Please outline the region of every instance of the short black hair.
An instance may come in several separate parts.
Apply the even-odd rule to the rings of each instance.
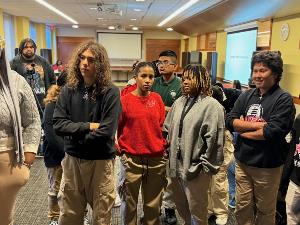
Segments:
[[[30,38],[26,38],[22,40],[21,41],[19,45],[19,54],[22,54],[23,49],[25,48],[27,43],[31,43],[32,44],[34,48],[34,52],[36,52],[37,47],[35,42]]]
[[[277,81],[278,83],[281,79],[283,71],[283,60],[282,60],[280,51],[262,51],[253,55],[251,63],[251,72],[253,72],[254,65],[258,63],[260,63],[267,67],[271,70],[273,75],[277,76]]]
[[[235,89],[237,89],[241,90],[242,88],[241,84],[239,80],[234,80],[233,83],[234,86],[235,84]]]
[[[164,50],[166,51],[162,51],[159,55],[159,57],[163,56],[174,57],[176,59],[177,59],[177,55],[174,51],[170,50]]]

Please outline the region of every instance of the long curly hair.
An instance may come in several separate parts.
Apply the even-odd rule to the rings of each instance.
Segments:
[[[95,79],[96,95],[101,93],[106,90],[106,89],[111,83],[111,74],[110,65],[107,53],[104,47],[100,44],[93,41],[88,41],[83,43],[77,48],[73,52],[72,56],[68,64],[67,86],[72,89],[76,89],[79,84],[83,82],[83,78],[81,74],[79,66],[80,62],[80,56],[84,51],[89,50],[95,55],[95,71],[96,69]]]
[[[203,95],[212,96],[212,91],[211,80],[210,76],[207,71],[202,65],[190,64],[184,68],[183,74],[188,73],[189,76],[193,78],[194,76],[196,79],[197,95]]]
[[[45,105],[46,105],[52,102],[56,102],[60,93],[61,89],[61,87],[57,85],[53,85],[47,90],[47,94],[43,101]]]

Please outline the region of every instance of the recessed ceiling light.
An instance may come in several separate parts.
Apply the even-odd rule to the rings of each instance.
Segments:
[[[103,20],[103,18],[99,18],[101,17],[97,18],[97,20]]]
[[[165,30],[169,31],[173,31],[173,28],[170,27]]]
[[[91,10],[97,10],[97,7],[90,7]]]
[[[72,28],[78,28],[80,27],[76,24],[72,25]]]
[[[132,30],[138,30],[140,28],[136,27],[132,27]]]
[[[44,6],[50,10],[61,16],[69,21],[73,24],[77,24],[79,23],[67,15],[65,14],[61,11],[56,8],[45,1],[43,0],[35,0],[35,1]]]
[[[109,31],[110,30],[114,30],[116,28],[113,26],[108,26]]]
[[[132,9],[137,12],[143,11],[140,9]]]
[[[135,18],[133,18],[129,20],[133,21],[136,21],[138,19]]]

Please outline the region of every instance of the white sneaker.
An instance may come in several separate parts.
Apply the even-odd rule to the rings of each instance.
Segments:
[[[49,225],[58,225],[58,220],[54,220],[56,219],[49,221]]]
[[[217,217],[216,220],[216,224],[219,225],[226,225],[227,223],[228,217],[223,216],[221,217]]]

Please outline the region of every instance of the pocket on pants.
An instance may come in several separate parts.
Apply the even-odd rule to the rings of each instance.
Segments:
[[[94,219],[93,224],[98,225],[102,225],[111,224],[111,210],[113,206],[115,198],[115,190],[113,182],[110,182],[110,184],[105,186],[99,186],[98,188],[98,192],[97,199],[94,199],[93,208],[93,215]]]

